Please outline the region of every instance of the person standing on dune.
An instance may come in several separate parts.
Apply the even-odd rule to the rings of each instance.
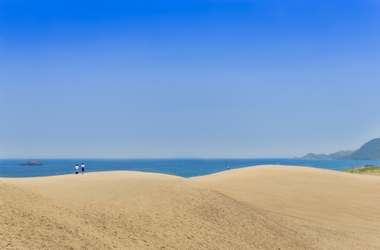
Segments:
[[[85,165],[84,166],[83,162],[81,166],[82,172],[83,175],[85,170]]]
[[[76,174],[78,174],[79,168],[77,163],[75,167]]]

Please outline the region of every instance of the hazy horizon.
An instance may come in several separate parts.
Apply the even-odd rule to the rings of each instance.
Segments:
[[[309,153],[332,153],[342,150],[355,150],[371,139],[380,137],[380,120],[377,101],[380,85],[380,3],[372,0],[294,1],[150,1],[20,1],[2,0],[0,6],[0,159],[55,158],[118,158],[122,159],[163,158],[286,158],[301,157]]]

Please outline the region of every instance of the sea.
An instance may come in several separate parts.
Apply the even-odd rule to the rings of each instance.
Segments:
[[[297,166],[304,166],[337,171],[341,171],[348,168],[369,165],[380,166],[380,161],[360,160],[316,160],[294,159],[270,158],[266,159],[4,159],[0,160],[0,177],[20,178],[21,177],[34,177],[51,176],[71,174],[75,174],[75,165],[85,163],[85,172],[114,171],[121,171],[125,170],[166,174],[178,176],[186,178],[211,174],[231,169],[236,169],[251,166],[270,164],[275,164]],[[21,165],[21,163],[26,163],[30,160],[40,161],[44,165]]]

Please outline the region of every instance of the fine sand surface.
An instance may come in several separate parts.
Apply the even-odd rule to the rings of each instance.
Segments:
[[[0,178],[0,249],[264,249],[380,249],[380,177],[360,175],[303,167],[265,165],[226,171],[220,173],[187,179],[168,175],[127,171],[87,173],[83,174],[33,178]]]

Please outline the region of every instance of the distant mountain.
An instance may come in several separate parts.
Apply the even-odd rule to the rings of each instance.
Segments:
[[[354,160],[380,160],[380,138],[376,138],[366,143],[359,149],[354,151],[355,150],[340,151],[336,153],[330,154],[316,154],[310,153],[300,158],[303,159],[331,159]]]
[[[352,159],[372,160],[380,160],[380,138],[378,138],[367,142],[359,149],[353,152],[350,157]]]
[[[346,151],[341,151],[331,154],[316,154],[310,153],[301,158],[303,159],[340,159],[349,157],[354,151],[355,150],[348,150]]]

